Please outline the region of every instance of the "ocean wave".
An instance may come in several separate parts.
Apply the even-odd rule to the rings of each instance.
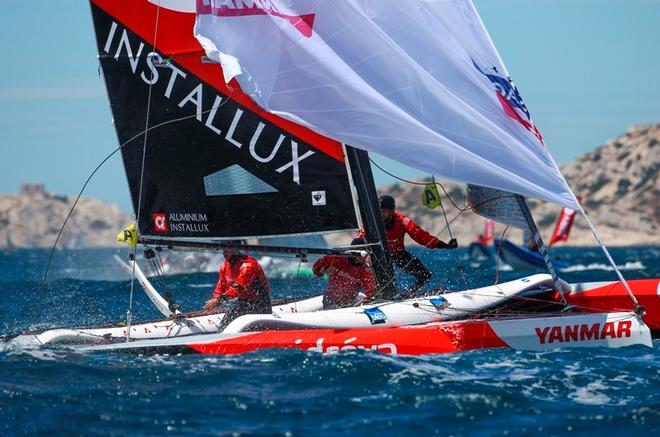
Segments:
[[[583,271],[592,270],[596,270],[613,271],[614,269],[610,264],[596,263],[592,263],[590,264],[576,264],[564,269],[562,269],[562,273],[578,272]],[[618,269],[623,271],[630,270],[643,270],[647,267],[640,261],[631,261],[626,263],[622,265],[617,265]]]
[[[200,288],[209,289],[207,288],[215,287],[216,284],[212,283],[204,283],[200,284],[189,284],[188,286],[191,288]]]
[[[538,352],[497,349],[414,357],[355,350],[329,355],[299,350],[263,350],[236,356],[206,356],[194,355],[143,357],[119,354],[82,354],[59,348],[22,349],[0,342],[0,403],[2,410],[0,434],[38,433],[103,434],[251,434],[335,435],[340,434],[494,434],[656,434],[660,427],[660,374],[657,363],[660,358],[660,340],[655,340],[653,349],[639,346],[616,349],[560,349]],[[0,287],[4,299],[0,311],[0,333],[48,328],[112,323],[125,318],[131,282],[56,280],[47,285],[27,281],[22,257],[16,258]],[[214,284],[211,275],[175,275],[153,285],[172,292],[184,309],[200,308]],[[578,273],[587,270],[612,270],[608,265],[592,263],[599,258],[594,249],[566,249],[561,257],[576,264],[567,278],[572,282],[613,274]],[[644,270],[644,277],[660,276],[657,249],[618,249],[617,259],[638,261],[622,263],[623,270]],[[422,252],[436,282],[460,283],[460,274],[446,267],[453,261],[441,251]],[[294,297],[323,289],[322,280],[273,282],[279,294]],[[473,265],[468,273],[471,288],[491,284],[496,271],[494,261]],[[136,320],[161,317],[143,292],[137,290],[133,308]],[[520,272],[506,272],[499,280],[520,277]]]

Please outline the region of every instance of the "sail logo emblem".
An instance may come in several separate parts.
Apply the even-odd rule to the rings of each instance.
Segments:
[[[312,205],[315,206],[325,206],[326,204],[326,192],[324,191],[312,191],[311,196],[312,194]]]
[[[506,115],[512,118],[533,134],[545,146],[543,139],[540,132],[533,123],[529,112],[516,86],[510,78],[501,76],[496,67],[492,67],[492,72],[488,72],[484,70],[472,59],[473,66],[490,81],[494,85],[498,99]]]
[[[262,15],[267,15],[280,18],[292,25],[300,34],[307,38],[312,37],[315,14],[295,15],[291,15],[280,12],[273,3],[272,0],[197,0],[197,14],[210,14],[221,17],[255,16]]]
[[[152,214],[152,218],[154,225],[154,229],[156,232],[165,233],[169,230],[167,221],[166,214],[158,213],[154,213]]]

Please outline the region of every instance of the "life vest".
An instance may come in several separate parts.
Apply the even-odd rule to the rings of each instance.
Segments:
[[[323,276],[326,268],[333,267],[337,267],[337,273],[330,275],[325,293],[326,298],[338,303],[352,304],[360,291],[364,290],[367,299],[371,297],[376,291],[376,285],[367,263],[357,264],[353,264],[344,256],[327,255],[316,261],[313,267],[314,274],[318,276]]]
[[[238,298],[242,300],[253,301],[258,300],[265,295],[270,296],[271,290],[267,279],[257,260],[252,257],[245,255],[240,255],[232,264],[227,258],[219,270],[219,280],[213,294],[213,298],[225,297],[230,298]]]

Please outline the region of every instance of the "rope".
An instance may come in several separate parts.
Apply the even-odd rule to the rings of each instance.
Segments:
[[[138,197],[136,217],[136,225],[140,223],[141,203],[142,197],[145,166],[149,123],[152,95],[153,81],[149,82],[145,124],[145,133],[143,139],[143,148],[140,177],[138,192]],[[126,318],[127,320],[126,341],[130,342],[130,332],[132,321],[132,313],[134,296],[135,282],[135,266],[137,262],[137,244],[133,249],[133,258],[135,261],[132,265],[132,273],[129,297],[129,301]],[[159,24],[160,2],[157,5],[152,51],[155,50]]]
[[[386,170],[369,157],[370,162],[379,169],[390,176],[403,182],[415,185],[420,185],[424,186],[430,183],[435,184],[440,187],[445,194],[447,198],[450,202],[457,210],[461,210],[465,209],[458,206],[453,200],[442,184],[441,184],[433,179],[432,182],[425,182],[413,181],[406,179],[400,177]]]
[[[452,251],[457,270],[461,276],[462,282],[465,289],[468,287],[467,282],[465,269],[459,258],[456,252]],[[454,239],[443,203],[441,200],[439,203],[441,208],[448,232],[450,237],[450,241]],[[435,186],[440,185],[443,190],[448,198],[449,198],[451,203],[455,205],[451,199],[449,195],[441,184],[437,184],[433,176],[432,178],[432,182]]]

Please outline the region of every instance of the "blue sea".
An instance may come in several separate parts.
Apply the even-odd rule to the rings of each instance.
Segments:
[[[506,350],[486,350],[455,354],[403,357],[356,350],[329,356],[304,351],[266,350],[239,356],[140,357],[117,354],[81,354],[59,348],[18,351],[0,343],[0,435],[41,434],[92,435],[312,435],[360,434],[381,435],[557,435],[561,434],[624,435],[660,433],[660,341],[656,340],[653,348],[555,350],[541,353]],[[41,328],[105,323],[125,320],[131,281],[115,265],[111,255],[127,256],[126,250],[57,250],[46,285],[41,282],[49,253],[45,250],[18,250],[0,253],[0,335]],[[497,272],[494,261],[471,261],[461,249],[454,251],[416,251],[434,273],[434,284],[453,289],[493,284]],[[188,273],[153,279],[158,290],[170,290],[185,311],[199,309],[212,292],[217,273]],[[616,279],[598,248],[557,248],[553,253],[574,264],[563,276],[568,282]],[[627,278],[660,277],[660,247],[612,249],[614,258]],[[324,282],[316,277],[271,280],[275,298],[313,295],[323,291]],[[134,312],[136,320],[159,317],[136,283]],[[499,268],[499,281],[530,274]]]

